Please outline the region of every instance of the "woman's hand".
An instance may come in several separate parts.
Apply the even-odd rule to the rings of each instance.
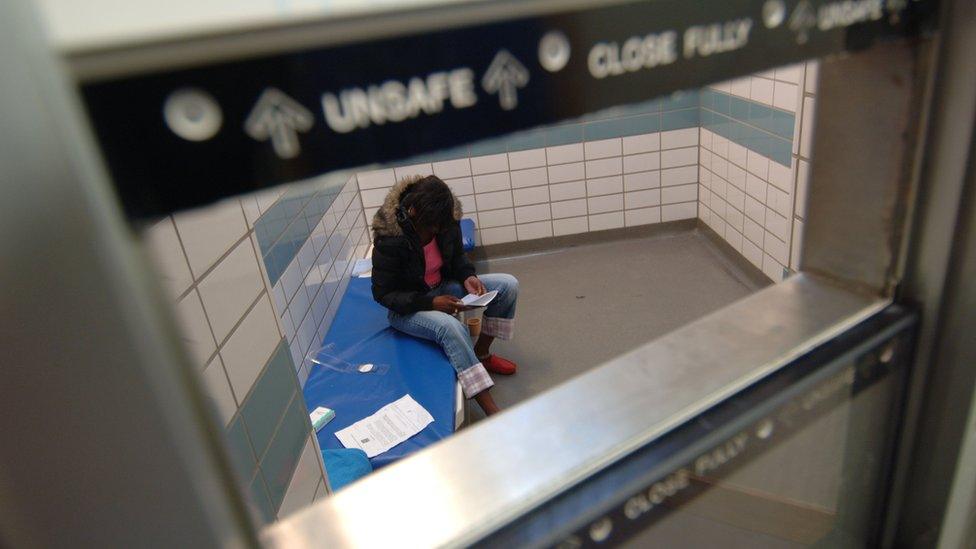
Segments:
[[[469,293],[474,294],[479,296],[484,295],[487,291],[484,285],[480,279],[477,276],[473,275],[464,280],[464,287]]]
[[[453,315],[465,308],[463,302],[459,299],[453,296],[447,295],[441,295],[443,296],[438,296],[433,299],[433,308],[438,311]]]

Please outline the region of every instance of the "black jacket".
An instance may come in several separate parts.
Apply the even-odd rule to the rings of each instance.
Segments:
[[[394,186],[373,218],[372,287],[373,297],[378,303],[399,314],[409,314],[414,312],[433,309],[433,298],[426,295],[430,289],[424,281],[425,269],[425,259],[419,238],[409,221],[400,222],[396,216],[402,193],[418,179],[407,179]],[[467,278],[475,274],[475,268],[464,254],[459,223],[454,225],[436,237],[443,261],[441,271],[442,279],[463,282]],[[454,218],[459,221],[462,214],[459,201],[455,198]]]

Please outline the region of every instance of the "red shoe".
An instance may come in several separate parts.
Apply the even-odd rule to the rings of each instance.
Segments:
[[[492,354],[482,361],[483,366],[490,372],[502,375],[511,375],[517,372],[517,366],[514,362],[504,359]]]

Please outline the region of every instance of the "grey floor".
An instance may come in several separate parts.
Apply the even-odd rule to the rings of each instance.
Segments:
[[[520,280],[515,340],[495,342],[492,351],[518,362],[519,372],[512,376],[493,376],[497,386],[492,390],[496,401],[502,408],[514,405],[745,296],[765,285],[759,277],[698,229],[688,229],[680,232],[576,246],[539,253],[503,258],[493,258],[478,262],[479,272],[511,273]],[[481,412],[471,405],[474,420],[481,417]]]

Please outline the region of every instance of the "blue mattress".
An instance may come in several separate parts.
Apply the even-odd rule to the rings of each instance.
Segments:
[[[372,300],[370,278],[352,278],[322,346],[335,345],[329,354],[323,353],[322,361],[336,363],[333,357],[354,365],[373,363],[380,369],[387,365],[386,373],[361,373],[342,366],[326,366],[315,364],[304,387],[304,395],[309,411],[321,406],[335,409],[336,417],[316,434],[322,449],[343,448],[334,433],[373,413],[407,393],[430,412],[435,421],[418,434],[390,450],[371,459],[372,468],[380,468],[452,434],[454,430],[454,410],[456,394],[456,375],[440,346],[397,332],[387,322],[387,310]]]
[[[473,250],[476,244],[475,239],[475,225],[473,220],[469,218],[463,218],[460,222],[460,226],[462,234],[462,246],[464,251],[467,252]]]

